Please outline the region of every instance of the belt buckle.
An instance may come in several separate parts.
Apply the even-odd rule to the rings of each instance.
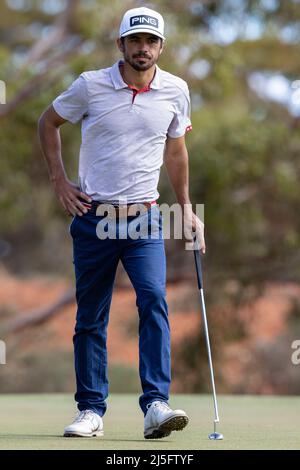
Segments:
[[[146,203],[141,203],[137,202],[139,203],[125,204],[115,205],[111,203],[103,203],[99,204],[96,210],[96,215],[102,216],[106,215],[106,217],[111,219],[122,218],[126,218],[129,216],[135,217],[147,212],[148,208]]]
[[[147,208],[146,204],[142,203],[133,203],[131,204],[118,206],[117,215],[118,213],[119,218],[135,217],[147,212]]]

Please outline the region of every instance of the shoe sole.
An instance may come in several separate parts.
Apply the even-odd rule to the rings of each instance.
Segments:
[[[88,438],[95,437],[100,437],[104,436],[104,431],[95,431],[95,432],[87,434],[83,433],[73,432],[68,432],[64,433],[63,437],[90,437]]]
[[[158,427],[151,430],[149,434],[144,434],[145,439],[158,439],[166,437],[170,435],[172,431],[180,431],[184,429],[187,425],[189,421],[189,420],[188,416],[176,416],[171,418],[167,421],[163,423]]]

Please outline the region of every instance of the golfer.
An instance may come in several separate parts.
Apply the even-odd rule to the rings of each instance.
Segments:
[[[188,157],[184,135],[191,129],[189,89],[185,81],[161,69],[156,65],[164,45],[164,20],[158,12],[143,7],[129,10],[125,13],[121,23],[117,45],[123,57],[109,68],[82,73],[69,88],[56,98],[39,119],[39,134],[43,153],[47,162],[50,178],[57,196],[67,214],[73,216],[69,229],[73,242],[73,262],[75,267],[77,311],[74,339],[76,386],[75,399],[79,410],[74,422],[65,428],[64,437],[77,436],[88,437],[104,435],[103,419],[107,406],[108,388],[106,335],[114,281],[118,262],[121,261],[135,290],[139,317],[139,372],[143,392],[138,402],[144,415],[144,437],[148,439],[167,437],[172,431],[182,430],[188,423],[188,415],[182,410],[172,410],[168,403],[171,378],[170,335],[166,297],[166,265],[161,213],[157,205],[160,168],[164,162],[178,202],[182,208],[186,205],[192,228],[198,236],[201,251],[205,252],[203,224],[191,208],[188,185]],[[74,123],[81,121],[82,141],[80,152],[78,185],[71,182],[66,175],[61,154],[60,126],[68,121]],[[137,216],[146,230],[156,229],[156,236],[140,237],[123,236],[125,228],[128,236]],[[105,220],[115,221],[117,236],[104,237],[101,223]],[[104,214],[102,207],[109,209]],[[132,213],[134,205],[138,210]],[[117,314],[122,318],[122,310]]]

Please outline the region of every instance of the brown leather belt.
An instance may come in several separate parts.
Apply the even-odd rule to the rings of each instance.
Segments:
[[[133,203],[123,204],[116,204],[105,201],[93,201],[90,203],[82,202],[85,207],[91,212],[96,215],[102,215],[112,217],[124,217],[137,216],[149,210],[152,206],[156,205],[156,201],[149,201]]]

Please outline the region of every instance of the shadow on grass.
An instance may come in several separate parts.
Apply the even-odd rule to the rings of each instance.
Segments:
[[[0,434],[0,439],[13,439],[11,440],[18,439],[27,440],[31,439],[36,440],[51,439],[55,438],[56,439],[62,439],[66,441],[73,441],[80,440],[78,441],[103,442],[141,442],[148,443],[150,446],[154,442],[163,444],[164,443],[168,443],[173,441],[168,440],[154,439],[125,439],[121,438],[119,439],[115,438],[93,437],[94,438],[88,437],[65,437],[61,435],[39,435],[17,434]]]

